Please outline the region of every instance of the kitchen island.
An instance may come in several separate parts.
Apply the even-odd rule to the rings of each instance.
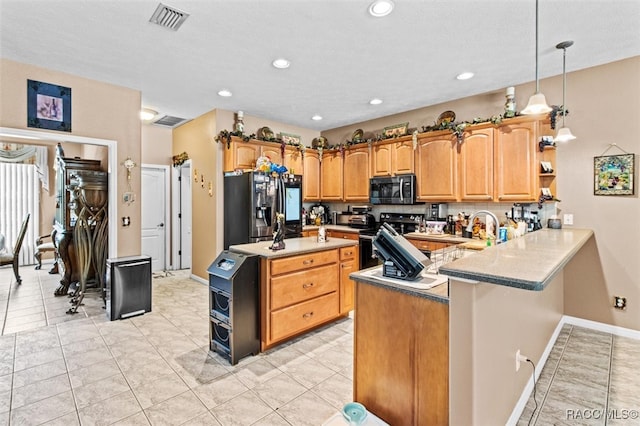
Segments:
[[[230,251],[260,256],[260,332],[261,350],[263,351],[324,324],[345,316],[353,309],[354,283],[349,277],[350,273],[358,270],[358,240],[330,238],[325,242],[319,243],[315,237],[284,239],[286,248],[274,251],[270,249],[271,241],[229,246]]]
[[[379,375],[384,377],[383,387],[363,376],[360,359],[373,344],[359,341],[363,336],[372,340],[376,336],[361,329],[370,324],[371,318],[360,316],[371,303],[376,303],[379,298],[374,292],[383,289],[383,284],[374,280],[363,271],[350,275],[356,282],[356,330],[354,379],[355,399],[363,403],[373,412],[387,422],[409,424],[458,424],[471,425],[504,424],[509,421],[531,376],[531,368],[525,365],[516,373],[515,362],[518,349],[541,369],[558,332],[564,309],[564,282],[575,284],[576,269],[586,263],[594,263],[595,239],[591,230],[579,229],[544,229],[475,253],[440,267],[439,272],[449,277],[448,302],[424,307],[432,312],[423,316],[416,315],[414,304],[421,297],[411,297],[411,289],[386,293],[385,304],[393,307],[395,314],[387,316],[389,324],[397,325],[406,312],[413,312],[414,319],[413,335],[397,334],[391,340],[385,333],[379,333],[391,349],[387,350],[388,355],[398,354],[426,344],[439,345],[441,352],[448,354],[446,364],[433,355],[416,357],[423,349],[414,349],[409,361],[413,364],[413,376],[406,375],[397,364],[381,364]],[[427,369],[433,374],[434,363],[448,372],[430,392],[447,392],[449,404],[443,404],[441,400],[432,401],[429,395],[416,389],[417,378]],[[385,398],[394,398],[399,392],[413,399],[412,407],[385,403]],[[438,411],[425,423],[429,409]],[[449,322],[434,319],[446,314]]]

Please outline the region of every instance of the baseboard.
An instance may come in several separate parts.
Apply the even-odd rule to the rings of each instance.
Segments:
[[[617,336],[630,338],[640,340],[640,331],[598,322],[570,316],[563,315],[546,346],[544,351],[536,367],[536,381],[537,381],[561,330],[564,325],[572,325],[591,329],[597,331],[609,333]],[[507,426],[516,425],[520,417],[533,390],[534,380],[530,378],[521,395],[513,411],[506,424]]]
[[[208,280],[206,280],[200,277],[193,274],[191,274],[189,278],[200,283],[208,286],[209,284]]]

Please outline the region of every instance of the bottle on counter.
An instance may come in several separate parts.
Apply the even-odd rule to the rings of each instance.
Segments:
[[[317,242],[319,243],[323,243],[327,241],[326,230],[326,228],[323,222],[321,222],[319,228],[318,227]]]

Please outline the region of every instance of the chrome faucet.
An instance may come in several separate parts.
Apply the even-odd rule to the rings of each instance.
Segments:
[[[474,213],[469,219],[469,223],[466,229],[469,233],[473,231],[473,222],[476,217],[481,214],[486,214],[490,216],[495,223],[494,232],[495,240],[495,244],[499,244],[501,242],[498,236],[498,231],[500,226],[498,217],[493,213],[489,211],[485,210],[481,210]]]

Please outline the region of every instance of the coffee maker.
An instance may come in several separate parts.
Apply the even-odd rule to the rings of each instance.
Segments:
[[[447,203],[432,203],[428,205],[427,220],[434,221],[447,221]]]

